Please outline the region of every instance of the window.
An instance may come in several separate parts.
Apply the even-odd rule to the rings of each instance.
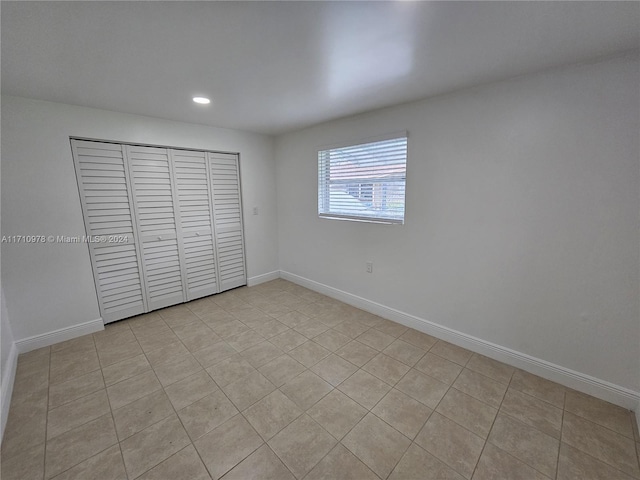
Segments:
[[[390,136],[370,142],[333,148],[323,149],[318,152],[318,212],[320,217],[385,223],[404,223],[407,146],[407,134],[403,133]]]

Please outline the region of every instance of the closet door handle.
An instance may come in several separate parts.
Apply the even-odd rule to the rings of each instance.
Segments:
[[[200,236],[200,233],[198,232],[197,231],[195,235],[197,236]]]
[[[160,242],[162,240],[162,236],[158,236],[157,238]]]

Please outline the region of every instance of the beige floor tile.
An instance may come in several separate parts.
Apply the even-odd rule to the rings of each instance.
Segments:
[[[414,441],[467,479],[471,477],[484,445],[484,440],[446,417],[434,412]]]
[[[149,371],[135,376],[114,385],[107,387],[107,391],[112,409],[116,409],[156,391],[163,388],[153,371]]]
[[[237,465],[223,477],[226,480],[295,480],[295,478],[278,457],[273,452],[268,445],[263,445]]]
[[[219,389],[207,372],[201,371],[175,383],[167,387],[165,391],[175,409],[179,410],[212,393]]]
[[[294,327],[293,326],[294,330],[308,338],[311,339],[330,329],[328,326],[316,320],[309,319],[303,322],[302,322]]]
[[[408,366],[382,353],[380,353],[366,364],[362,368],[362,369],[379,378],[388,384],[393,385],[399,381],[410,369]]]
[[[172,362],[177,358],[187,355],[190,353],[181,341],[176,341],[162,346],[146,353],[146,356],[149,362],[153,367],[157,367],[166,363]]]
[[[517,421],[506,415],[500,413],[497,417],[488,439],[489,442],[534,468],[538,471],[551,478],[555,478],[559,444],[558,440],[534,428]]]
[[[389,480],[462,480],[465,478],[456,472],[425,450],[413,443],[402,458],[389,477]],[[496,476],[494,480],[499,479]]]
[[[311,318],[319,317],[327,313],[327,310],[325,305],[321,303],[310,303],[297,308],[297,311]]]
[[[87,374],[77,377],[67,381],[50,386],[48,400],[50,409],[66,403],[95,392],[105,387],[105,383],[103,380],[103,376],[99,369]]]
[[[50,358],[51,350],[51,346],[45,346],[47,347],[42,347],[31,351],[19,354],[18,359],[18,365],[32,361],[38,359],[42,357]]]
[[[42,480],[44,473],[45,447],[45,443],[41,443],[32,447],[23,449],[15,455],[10,457],[3,457],[0,466],[0,477],[4,480]]]
[[[268,443],[271,448],[298,479],[302,478],[334,447],[337,442],[334,438],[315,422],[306,414],[301,416],[272,438]]]
[[[291,329],[288,330],[269,339],[269,343],[270,342],[285,352],[288,352],[293,349],[301,345],[307,341],[307,338]]]
[[[487,357],[474,353],[465,367],[501,383],[508,384],[515,370],[515,368]]]
[[[412,368],[396,385],[397,389],[410,396],[431,408],[434,409],[447,391],[449,386],[433,378],[423,374]]]
[[[370,329],[359,336],[357,338],[358,341],[375,349],[379,351],[383,350],[396,340],[394,337],[386,334],[374,329]]]
[[[94,479],[99,480],[126,480],[127,476],[125,470],[124,464],[120,449],[118,445],[114,445],[86,460],[72,468],[57,476],[52,480],[75,480]]]
[[[307,414],[338,440],[342,439],[366,414],[367,410],[352,400],[347,396],[338,390],[333,390],[307,411]]]
[[[379,480],[378,476],[347,449],[342,444],[338,444],[317,464],[305,478],[305,480]]]
[[[200,299],[192,301],[187,304],[188,309],[195,314],[199,316],[209,314],[209,313],[222,311],[221,307],[220,307],[214,303],[211,297],[205,297]]]
[[[310,370],[332,385],[336,386],[345,380],[358,370],[359,368],[344,359],[334,354],[331,354],[310,368]]]
[[[227,358],[207,369],[208,374],[211,376],[218,386],[222,387],[227,385],[240,379],[257,370],[240,354],[236,354]]]
[[[613,431],[584,419],[569,412],[565,412],[563,420],[562,441],[634,477],[640,478],[640,470],[638,464],[638,458],[633,440],[619,434]]]
[[[92,334],[88,334],[68,340],[61,342],[51,346],[51,353],[55,353],[59,352],[66,351],[65,353],[77,353],[79,352],[93,349],[95,345]]]
[[[275,319],[271,319],[271,320],[253,328],[257,333],[266,339],[269,339],[289,329],[289,327]]]
[[[44,387],[49,385],[49,366],[48,361],[42,366],[36,365],[41,362],[36,360],[28,363],[26,367],[24,367],[22,372],[16,374],[13,385],[13,391],[12,395],[16,398],[20,398],[25,395],[29,395],[37,392]],[[30,368],[35,365],[37,368]],[[24,371],[28,369],[29,371]]]
[[[213,480],[218,479],[261,446],[264,442],[242,415],[237,415],[199,439],[194,443]]]
[[[225,342],[220,342],[192,353],[193,355],[200,364],[205,368],[211,367],[212,366],[228,357],[237,353],[234,349]]]
[[[43,412],[36,412],[26,415],[13,415],[16,406],[12,405],[4,432],[4,437],[2,441],[2,461],[19,455],[28,449],[44,443],[46,434],[47,424],[47,419],[46,410]]]
[[[464,368],[453,384],[454,387],[461,391],[495,407],[499,407],[507,389],[507,385],[497,382],[482,375]]]
[[[452,420],[481,437],[486,439],[488,435],[498,411],[497,409],[486,404],[454,388],[450,388],[439,404],[436,411]]]
[[[261,374],[257,370],[244,377],[232,383],[222,387],[223,391],[241,412],[275,390],[275,386],[270,382]]]
[[[513,375],[511,380],[510,387],[550,403],[559,408],[564,408],[564,399],[566,388],[558,384],[521,370],[516,370]]]
[[[354,309],[357,310],[353,319],[369,327],[378,327],[384,324],[384,322],[394,323],[380,317],[371,313],[363,311],[364,310]],[[398,328],[407,328],[402,326],[401,326]],[[395,334],[391,336],[396,336]]]
[[[339,332],[335,329],[331,329],[313,338],[314,341],[330,351],[334,352],[343,346],[350,342],[350,338],[349,337]]]
[[[206,469],[193,445],[189,445],[154,467],[137,479],[142,480],[160,480],[177,479],[200,480],[210,480],[210,477]]]
[[[278,390],[275,390],[264,398],[247,409],[243,414],[256,431],[260,434],[263,439],[267,441],[297,418],[303,413],[291,400]]]
[[[135,478],[184,448],[190,443],[189,438],[176,414],[165,419],[126,439],[120,443],[126,470],[129,478]]]
[[[237,351],[241,352],[247,349],[264,341],[264,338],[259,335],[259,334],[252,330],[250,330],[228,337],[225,339],[228,344]]]
[[[344,317],[340,316],[339,313],[332,310],[331,306],[325,303],[319,303],[320,307],[325,311],[316,316],[308,315],[318,321],[323,323],[327,326],[332,328],[340,324],[345,321]]]
[[[403,334],[399,338],[404,341],[413,345],[426,351],[430,350],[436,343],[438,339],[422,332],[413,329],[409,329]]]
[[[281,350],[269,342],[264,341],[243,351],[242,355],[253,367],[258,368],[283,354]]]
[[[226,339],[235,335],[246,332],[251,331],[248,327],[241,322],[237,320],[232,316],[231,319],[226,321],[222,323],[213,324],[209,323],[209,324],[216,334],[220,336],[221,338]]]
[[[138,342],[135,340],[125,343],[120,343],[103,347],[99,347],[97,351],[101,366],[104,367],[135,356],[143,354],[143,352]]]
[[[50,478],[63,472],[117,443],[116,433],[111,415],[108,414],[62,434],[48,441],[46,447],[45,478]]]
[[[358,371],[337,387],[339,390],[347,395],[368,410],[374,407],[376,403],[386,395],[392,387],[376,377],[362,370]]]
[[[555,407],[548,403],[531,396],[510,388],[507,392],[502,403],[500,410],[521,422],[536,428],[549,435],[559,439],[561,430],[563,413],[561,409]]]
[[[489,443],[485,447],[479,461],[472,480],[493,480],[501,478],[512,480],[547,480],[549,478],[509,454]],[[583,479],[588,477],[582,477]]]
[[[113,416],[118,437],[120,441],[143,430],[149,426],[173,414],[174,410],[165,392],[161,390],[141,398],[122,407],[113,411]]]
[[[106,390],[103,389],[68,403],[56,408],[49,410],[47,417],[47,439],[53,438],[76,427],[102,416],[111,412]]]
[[[192,440],[199,438],[214,429],[221,425],[234,416],[238,414],[238,411],[221,390],[219,390],[189,405],[178,411],[178,415],[184,427]]]
[[[456,379],[462,370],[463,367],[440,356],[428,352],[415,366],[417,370],[439,380],[444,383],[451,385]]]
[[[597,479],[607,479],[630,480],[634,478],[610,466],[605,463],[566,444],[562,443],[560,447],[558,466],[557,480],[582,480],[590,478]]]
[[[440,340],[430,349],[431,353],[438,355],[464,367],[474,353],[456,345]]]
[[[277,316],[277,320],[291,328],[297,327],[298,326],[311,319],[307,316],[298,311],[294,310]]]
[[[305,411],[316,403],[333,389],[333,387],[311,371],[305,371],[280,387],[280,391],[286,395],[290,399],[300,408]]]
[[[379,353],[378,351],[355,340],[354,340],[335,351],[335,353],[350,362],[359,367],[364,365]]]
[[[259,368],[259,371],[272,383],[278,388],[305,370],[304,366],[287,354],[284,354]]]
[[[392,336],[397,338],[407,331],[409,329],[403,325],[397,323],[389,320],[382,319],[382,320],[376,323],[374,327],[375,329]]]
[[[139,334],[134,331],[134,332],[139,343],[144,352],[147,353],[153,350],[169,344],[179,341],[179,338],[169,329],[163,329],[158,332],[151,334]]]
[[[314,365],[324,358],[330,355],[332,352],[312,341],[308,341],[303,344],[295,348],[289,352],[289,355],[308,368]]]
[[[346,447],[381,478],[387,477],[404,454],[411,442],[410,440],[374,415],[369,413],[350,431],[341,442]]]
[[[370,411],[410,439],[413,439],[421,429],[433,410],[396,389],[393,389]]]
[[[413,366],[425,355],[426,351],[401,340],[398,339],[383,350],[383,353],[411,367]]]
[[[334,326],[333,325],[333,330],[351,339],[355,339],[356,338],[371,328],[356,321],[344,321]]]
[[[632,439],[634,438],[632,422],[633,416],[631,411],[602,400],[572,390],[566,392],[565,407],[566,410],[602,426],[606,427]]]
[[[99,352],[102,350],[107,350],[111,347],[137,341],[137,340],[131,329],[125,324],[120,324],[123,328],[115,329],[111,328],[107,331],[111,332],[107,334],[105,329],[103,335],[99,335],[93,334],[95,345]]]
[[[151,370],[151,366],[144,354],[142,354],[113,364],[103,368],[102,370],[102,374],[104,378],[104,383],[109,386],[132,377],[141,373]]]
[[[99,369],[100,365],[95,347],[93,349],[74,354],[67,354],[64,350],[60,352],[55,352],[51,354],[51,362],[50,366],[49,383],[54,384],[64,382]]]

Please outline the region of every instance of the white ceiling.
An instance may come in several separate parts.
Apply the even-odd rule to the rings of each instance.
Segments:
[[[640,2],[90,2],[1,2],[2,93],[249,131],[277,134],[336,118],[565,64],[640,47]],[[191,102],[192,95],[210,95],[212,104],[204,107]]]

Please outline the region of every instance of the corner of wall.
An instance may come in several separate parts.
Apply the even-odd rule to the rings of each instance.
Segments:
[[[9,354],[3,369],[2,374],[0,405],[1,414],[0,423],[0,444],[1,444],[9,412],[17,365],[18,352],[15,342],[12,342]]]

